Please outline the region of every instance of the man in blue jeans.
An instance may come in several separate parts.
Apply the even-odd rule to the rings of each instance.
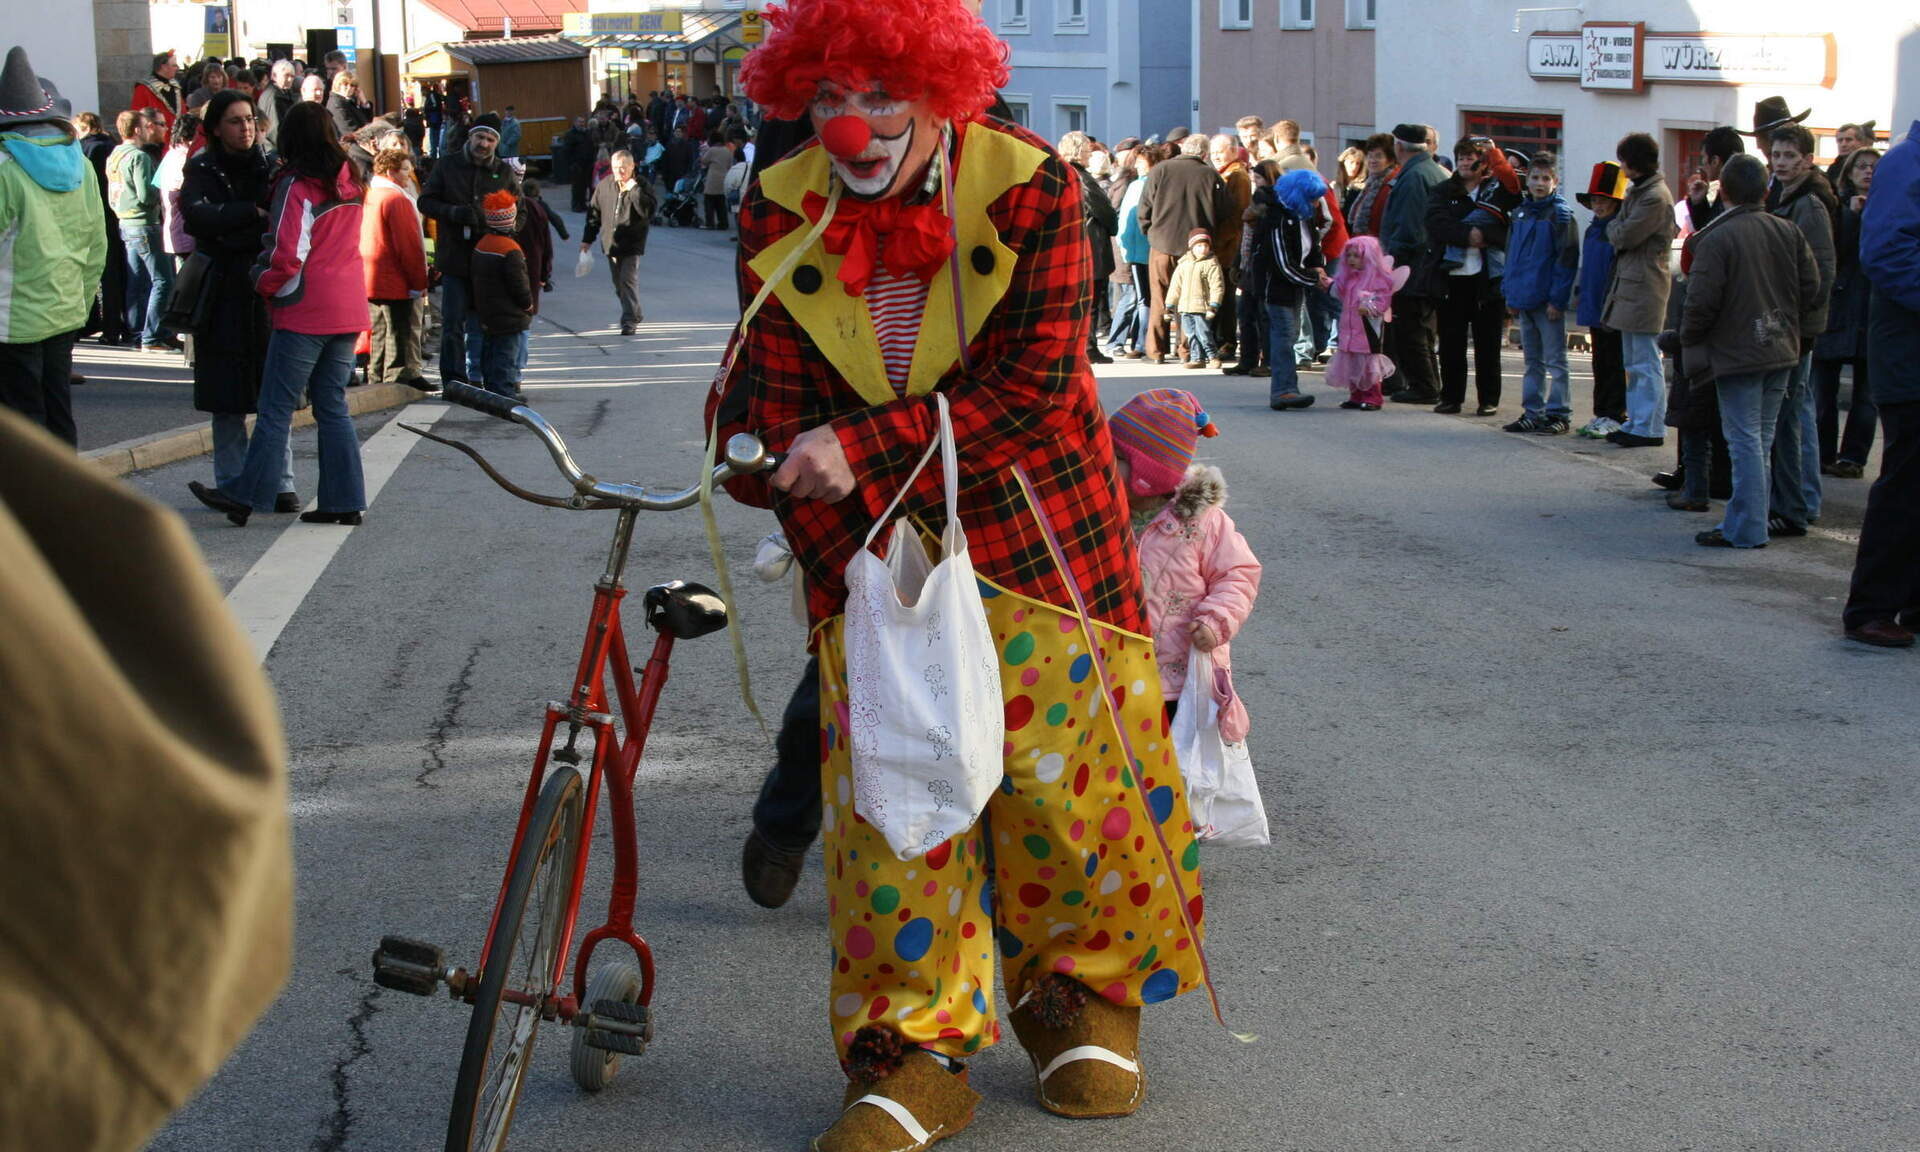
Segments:
[[[116,216],[126,255],[128,278],[126,288],[126,324],[143,351],[171,351],[179,346],[161,331],[161,320],[172,281],[173,265],[163,246],[159,193],[153,182],[156,164],[152,151],[164,145],[166,124],[157,111],[123,111],[115,122],[123,142],[107,157],[108,204]]]
[[[1772,132],[1768,141],[1773,178],[1767,197],[1767,209],[1798,227],[1808,241],[1822,277],[1822,311],[1803,342],[1803,354],[1791,377],[1775,440],[1769,529],[1775,537],[1805,536],[1807,525],[1818,520],[1823,492],[1819,467],[1817,396],[1811,377],[1813,342],[1827,325],[1827,305],[1837,269],[1831,217],[1839,205],[1825,177],[1812,166],[1813,141],[1810,133],[1799,124],[1789,124]]]
[[[1247,227],[1252,233],[1251,262],[1259,265],[1260,279],[1264,281],[1270,355],[1269,407],[1277,412],[1311,407],[1315,397],[1301,393],[1294,345],[1300,329],[1300,313],[1309,292],[1329,287],[1318,224],[1319,203],[1328,190],[1324,180],[1309,169],[1280,173],[1265,160],[1260,167],[1276,180],[1272,186],[1258,187],[1253,194]]]
[[[1757,548],[1766,546],[1771,449],[1790,374],[1799,362],[1803,333],[1813,332],[1826,305],[1812,251],[1798,229],[1763,210],[1768,172],[1756,157],[1741,155],[1729,159],[1721,175],[1722,200],[1729,207],[1690,239],[1682,260],[1688,272],[1688,291],[1679,331],[1685,369],[1700,386],[1710,374],[1717,391],[1722,425],[1731,459],[1733,491],[1720,526],[1696,535],[1696,543],[1711,547]]]
[[[474,356],[470,355],[472,296],[470,279],[473,247],[484,233],[482,203],[487,195],[503,189],[521,197],[521,178],[497,154],[500,129],[500,118],[490,113],[476,117],[461,149],[441,158],[435,165],[417,202],[422,213],[440,222],[435,247],[435,265],[442,275],[440,375],[443,383],[450,381],[472,384]]]

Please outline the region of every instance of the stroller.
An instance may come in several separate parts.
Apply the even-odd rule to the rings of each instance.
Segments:
[[[686,176],[679,181],[659,207],[654,219],[655,225],[669,225],[677,227],[692,227],[698,222],[698,197],[694,191],[694,177]]]

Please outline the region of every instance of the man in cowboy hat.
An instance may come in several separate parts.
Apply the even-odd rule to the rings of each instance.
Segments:
[[[1789,124],[1797,124],[1805,120],[1810,114],[1810,109],[1802,111],[1796,115],[1789,114],[1789,107],[1784,97],[1770,96],[1759,101],[1755,106],[1753,114],[1753,129],[1741,133],[1755,137],[1757,151],[1765,156],[1769,148],[1771,132]]]
[[[23,48],[13,47],[0,68],[0,235],[13,237],[0,271],[12,288],[0,301],[0,403],[26,415],[69,443],[78,443],[70,402],[72,350],[101,277],[107,249],[97,178],[81,152],[70,123],[70,102],[59,98],[52,84],[37,77]]]

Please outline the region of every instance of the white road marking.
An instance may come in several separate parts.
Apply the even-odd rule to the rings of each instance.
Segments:
[[[295,520],[274,542],[227,596],[227,603],[244,628],[261,662],[265,662],[279,636],[353,530],[335,525],[308,524]],[[388,480],[420,438],[397,426],[403,421],[430,427],[452,408],[451,404],[410,404],[360,448],[367,501],[370,509]]]

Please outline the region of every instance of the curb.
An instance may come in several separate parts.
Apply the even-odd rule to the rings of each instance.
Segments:
[[[211,428],[207,423],[160,432],[83,452],[81,457],[109,475],[117,477],[210,453],[212,449]],[[401,406],[427,395],[405,384],[363,385],[347,389],[348,413],[354,416]],[[293,428],[312,426],[313,418],[310,408],[296,411],[292,423]],[[253,430],[254,418],[248,417],[248,431]]]

